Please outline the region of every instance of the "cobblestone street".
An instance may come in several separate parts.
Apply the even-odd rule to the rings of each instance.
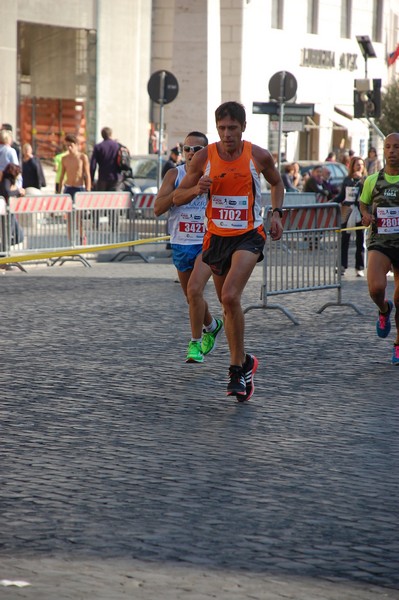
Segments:
[[[75,600],[163,599],[362,600],[399,598],[398,426],[399,370],[390,364],[393,335],[382,341],[375,334],[376,312],[368,296],[366,281],[348,275],[343,284],[343,301],[352,301],[363,313],[361,317],[351,307],[330,307],[320,314],[316,312],[325,302],[336,300],[336,289],[287,295],[273,300],[289,309],[301,323],[297,327],[279,310],[250,310],[246,315],[246,348],[259,358],[254,398],[244,405],[225,396],[229,360],[225,335],[203,365],[184,363],[189,334],[188,311],[171,263],[126,262],[92,266],[28,267],[28,274],[15,271],[0,275],[2,320],[1,430],[0,599]],[[258,266],[243,297],[243,307],[259,303],[262,268]],[[213,313],[221,316],[212,283],[206,293]],[[5,586],[4,581],[27,581],[27,587]]]

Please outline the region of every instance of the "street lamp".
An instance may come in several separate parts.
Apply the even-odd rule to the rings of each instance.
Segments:
[[[365,61],[365,80],[355,80],[354,101],[354,114],[355,118],[359,118],[366,117],[369,123],[369,148],[371,145],[371,134],[370,125],[374,128],[376,128],[375,124],[371,121],[370,117],[378,118],[381,114],[381,79],[368,80],[367,62],[369,58],[375,58],[377,56],[369,36],[364,35],[362,36],[355,36]]]
[[[367,78],[367,62],[368,58],[376,58],[376,53],[369,36],[355,36],[358,43],[365,61],[365,79],[356,79],[354,93],[354,114],[355,118],[371,118],[369,117],[379,118],[381,111],[381,79],[374,79],[372,80]]]
[[[364,35],[362,36],[355,36],[358,43],[365,61],[365,79],[367,79],[367,62],[368,58],[375,58],[377,56],[369,36]]]

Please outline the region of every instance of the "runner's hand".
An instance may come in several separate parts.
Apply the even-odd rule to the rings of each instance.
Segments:
[[[280,216],[276,211],[272,216],[271,221],[270,232],[271,238],[275,241],[279,240],[281,237],[283,233],[283,227]]]
[[[213,180],[208,176],[202,176],[199,180],[198,182],[199,194],[207,194],[211,186]]]
[[[362,215],[362,224],[366,227],[368,227],[371,223],[375,222],[375,218],[372,214],[368,213]]]

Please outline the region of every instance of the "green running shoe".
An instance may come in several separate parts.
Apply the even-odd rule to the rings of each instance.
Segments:
[[[211,332],[204,332],[202,338],[201,347],[203,355],[209,354],[215,349],[216,345],[216,340],[217,336],[223,328],[223,321],[219,319],[216,319],[217,326],[215,330]]]
[[[201,349],[201,342],[197,341],[190,341],[188,347],[186,361],[186,363],[200,363],[204,362],[204,357],[203,353]]]

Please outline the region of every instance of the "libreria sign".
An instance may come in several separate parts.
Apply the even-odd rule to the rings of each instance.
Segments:
[[[343,53],[337,57],[335,51],[303,48],[305,49],[301,49],[301,59],[300,66],[331,69],[334,68],[345,69],[351,71],[357,70],[357,54]]]

